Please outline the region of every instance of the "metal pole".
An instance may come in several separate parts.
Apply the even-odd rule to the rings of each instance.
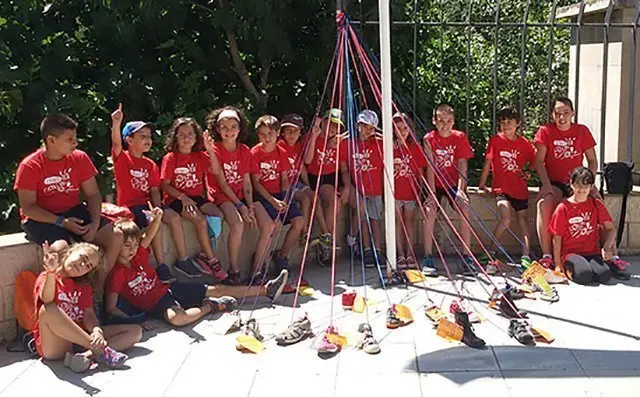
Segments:
[[[609,37],[610,30],[608,26],[605,26],[603,30],[603,38],[602,79],[601,109],[599,153],[599,169],[603,170],[605,158],[606,126],[607,87],[608,69]],[[609,0],[609,2],[604,19],[605,25],[608,25],[610,22],[614,4],[614,0]]]
[[[496,132],[496,119],[497,97],[497,62],[499,42],[498,39],[499,35],[500,23],[499,17],[500,11],[500,0],[497,0],[496,5],[495,23],[496,23],[494,34],[493,76],[493,89],[492,112],[492,133]]]
[[[417,0],[414,0],[413,17],[414,24],[413,25],[413,93],[412,114],[413,120],[417,119],[416,109],[417,87],[417,77],[418,73],[417,66],[417,8]]]
[[[527,0],[524,13],[523,20],[522,38],[521,47],[520,72],[520,105],[519,109],[522,120],[525,120],[524,113],[525,101],[526,59],[527,30],[528,26],[528,19],[530,8],[530,4],[531,0]]]
[[[574,101],[575,121],[578,122],[579,99],[580,73],[581,51],[581,35],[584,11],[586,4],[585,0],[581,0],[580,5],[579,12],[577,17],[577,21],[578,25],[576,29],[576,63],[575,84]]]
[[[393,170],[393,139],[392,116],[392,93],[391,70],[390,31],[390,19],[389,0],[379,0],[380,38],[381,75],[382,91],[382,107],[381,112],[382,116],[383,136],[384,163],[387,170]],[[394,182],[394,178],[385,178],[385,188],[384,192],[385,204],[386,251],[387,263],[387,270],[396,270],[396,247]]]
[[[547,101],[546,106],[547,112],[546,116],[548,121],[551,114],[551,98],[552,70],[552,65],[553,47],[554,31],[555,19],[556,11],[558,0],[553,0],[551,11],[549,19],[550,28],[549,37],[548,57],[547,86]]]
[[[467,30],[467,42],[466,65],[467,70],[465,82],[466,86],[466,92],[465,125],[465,133],[469,135],[470,103],[470,91],[471,61],[471,51],[472,27],[468,25]],[[473,1],[469,0],[469,5],[467,19],[467,21],[470,25],[472,11]]]
[[[635,88],[637,61],[637,44],[638,28],[640,20],[640,2],[637,2],[636,5],[633,20],[632,39],[631,68],[629,98],[628,119],[627,142],[627,161],[633,161],[633,130],[634,124]]]

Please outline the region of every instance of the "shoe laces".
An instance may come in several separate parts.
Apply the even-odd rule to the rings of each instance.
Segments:
[[[618,257],[612,260],[611,263],[615,266],[620,270],[625,270],[626,267],[630,265],[630,263]]]

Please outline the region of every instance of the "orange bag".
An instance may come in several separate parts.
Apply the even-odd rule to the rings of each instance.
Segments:
[[[16,277],[15,283],[14,304],[14,315],[20,327],[29,332],[34,328],[36,321],[36,313],[34,295],[35,282],[37,277],[36,274],[28,270],[23,270]]]

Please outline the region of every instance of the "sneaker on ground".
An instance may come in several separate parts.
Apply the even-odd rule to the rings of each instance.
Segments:
[[[354,291],[350,291],[348,292],[344,292],[341,299],[342,301],[342,305],[343,309],[348,310],[352,310],[354,305],[355,299],[357,295],[358,294]]]
[[[280,297],[285,286],[287,282],[288,275],[288,271],[284,268],[276,278],[269,281],[265,284],[266,294],[272,301],[276,301]]]
[[[376,266],[376,258],[373,249],[370,247],[368,247],[364,249],[364,253],[363,257],[364,261],[364,264],[366,268],[375,268]]]
[[[401,326],[401,324],[402,324],[400,320],[397,316],[393,307],[390,307],[387,311],[386,327],[389,329],[395,329]]]
[[[499,271],[498,267],[493,263],[489,263],[488,265],[487,263],[485,270],[488,275],[494,275],[498,273]]]
[[[76,373],[82,373],[86,371],[91,367],[92,361],[82,353],[78,353],[74,354],[70,352],[66,352],[64,359],[64,365],[69,368]]]
[[[311,327],[311,323],[306,314],[303,317],[295,321],[284,331],[279,335],[276,336],[276,341],[278,345],[284,346],[294,344],[299,342],[311,335],[312,335]]]
[[[526,255],[522,255],[520,259],[520,263],[522,267],[522,268],[527,269],[531,266],[532,261],[530,257]]]
[[[358,332],[362,335],[357,347],[361,349],[366,353],[369,354],[378,354],[380,351],[380,347],[377,341],[372,334],[372,330],[370,325],[366,323],[359,324]]]
[[[110,369],[117,369],[122,367],[128,358],[126,354],[119,352],[108,346],[107,346],[101,354],[97,355],[96,360],[101,364],[105,366]]]
[[[477,272],[476,266],[474,260],[471,256],[467,255],[463,255],[462,261],[462,265],[463,269],[462,274],[466,276],[475,276]]]
[[[193,262],[190,258],[185,259],[177,261],[174,266],[175,269],[183,274],[187,277],[192,278],[196,278],[202,275],[197,266]]]
[[[225,296],[217,298],[208,297],[204,299],[203,303],[211,305],[213,314],[224,312],[231,312],[237,309],[237,299],[233,297],[229,296]]]
[[[339,352],[339,346],[329,341],[326,335],[329,334],[337,334],[337,330],[333,326],[329,326],[322,337],[317,346],[318,354],[331,354]]]
[[[177,281],[176,277],[172,274],[170,269],[169,268],[167,264],[161,263],[163,264],[159,264],[156,268],[156,272],[160,281],[165,284],[171,284]]]
[[[470,322],[473,323],[479,323],[480,319],[478,315],[468,303],[469,302],[465,300],[461,301],[455,300],[450,304],[449,310],[451,314],[455,314],[459,312],[463,312],[467,314]]]
[[[435,267],[435,263],[433,255],[429,254],[423,258],[421,266],[422,270],[422,273],[426,276],[433,276],[437,274],[437,270]]]
[[[548,269],[554,267],[554,264],[552,258],[548,256],[542,256],[544,257],[540,259],[539,262],[542,266]]]
[[[463,333],[462,342],[468,346],[474,348],[481,348],[485,346],[485,341],[475,335],[474,331],[467,313],[463,311],[459,311],[454,314],[456,323],[463,328]]]
[[[535,340],[530,326],[526,320],[522,319],[511,319],[508,330],[508,335],[515,338],[519,342],[524,345],[535,345]]]

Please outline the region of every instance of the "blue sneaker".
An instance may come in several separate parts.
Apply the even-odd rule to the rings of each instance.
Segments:
[[[170,268],[169,270],[169,266],[163,263],[156,267],[156,272],[160,281],[164,284],[171,284],[177,281],[176,277],[172,274]]]
[[[475,276],[477,272],[476,266],[474,260],[471,256],[467,255],[463,255],[463,259],[462,264],[463,269],[462,274],[465,276]]]
[[[192,278],[196,278],[202,275],[202,274],[199,270],[191,260],[192,259],[186,259],[184,260],[178,260],[174,266],[175,269],[183,274],[187,277]]]
[[[437,274],[437,270],[435,267],[435,263],[433,255],[429,254],[423,258],[423,260],[421,266],[422,273],[426,276],[433,276]]]

